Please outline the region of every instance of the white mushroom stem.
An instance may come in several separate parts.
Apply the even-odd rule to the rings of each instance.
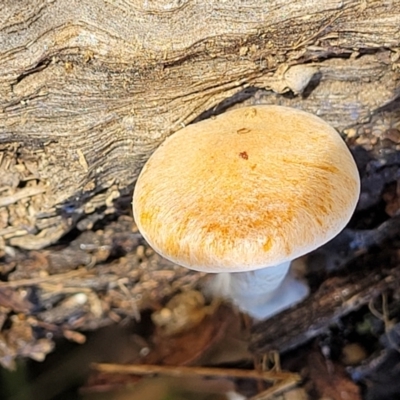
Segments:
[[[296,279],[294,275],[290,270],[290,262],[287,262],[274,266],[247,272],[231,273],[221,273],[217,274],[206,289],[210,294],[230,300],[242,311],[248,314],[252,317],[260,320],[268,318],[302,301],[309,293],[309,288],[305,283]]]

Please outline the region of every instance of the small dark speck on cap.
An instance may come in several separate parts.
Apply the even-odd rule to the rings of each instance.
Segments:
[[[250,132],[251,130],[247,128],[242,128],[238,129],[236,133],[239,134],[246,134]]]

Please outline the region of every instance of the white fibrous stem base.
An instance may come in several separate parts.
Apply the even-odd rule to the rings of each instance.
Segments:
[[[297,280],[290,270],[290,261],[279,265],[254,271],[235,273],[221,273],[216,275],[211,281],[207,289],[213,296],[225,298],[229,300],[242,311],[254,318],[260,320],[266,319],[298,303],[306,298],[309,293],[309,288],[304,282]]]

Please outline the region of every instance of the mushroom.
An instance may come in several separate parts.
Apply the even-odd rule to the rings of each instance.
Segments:
[[[139,175],[133,197],[133,214],[139,230],[153,249],[169,260],[193,270],[217,274],[211,285],[214,293],[229,299],[240,309],[256,319],[265,319],[304,299],[308,293],[308,285],[296,279],[289,271],[291,261],[319,247],[337,235],[349,221],[358,200],[360,184],[357,168],[352,156],[338,132],[320,118],[295,108],[267,105],[259,105],[236,109],[213,118],[190,125],[170,136],[152,155]]]

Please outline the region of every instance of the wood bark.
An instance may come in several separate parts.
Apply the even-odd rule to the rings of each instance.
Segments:
[[[116,198],[130,191],[143,164],[155,148],[170,134],[217,106],[227,107],[232,97],[239,100],[254,94],[253,88],[264,89],[264,98],[252,100],[295,105],[320,115],[340,130],[362,123],[396,98],[399,76],[400,0],[330,0],[318,2],[312,0],[247,0],[37,0],[3,0],[0,25],[0,237],[2,244],[31,249],[39,249],[53,243],[78,223],[83,230],[105,214],[114,212],[113,203]]]

